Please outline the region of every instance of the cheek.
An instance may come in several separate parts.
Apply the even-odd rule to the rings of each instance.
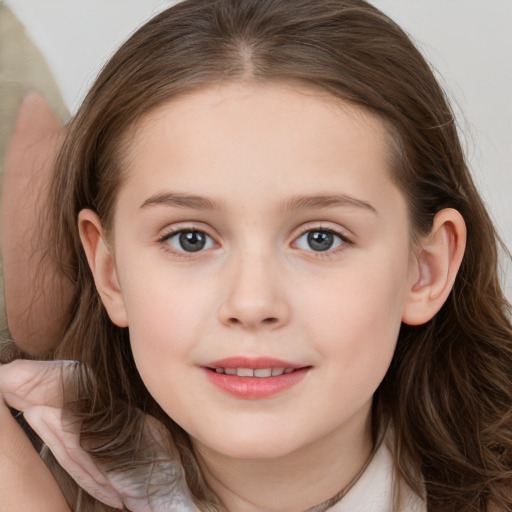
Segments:
[[[205,293],[204,284],[188,281],[175,276],[171,279],[161,273],[155,279],[146,272],[144,282],[131,282],[129,290],[124,290],[129,320],[130,341],[134,359],[140,375],[150,393],[171,417],[177,414],[181,418],[187,414],[188,406],[184,410],[180,400],[184,391],[183,387],[196,363],[201,341],[207,331],[205,324],[206,312],[211,309],[208,295]]]
[[[309,300],[303,300],[301,306],[303,318],[315,319],[314,326],[317,332],[310,332],[310,336],[323,341],[318,347],[325,359],[332,362],[331,371],[345,375],[354,386],[363,389],[376,388],[385,374],[392,358],[401,324],[403,306],[407,300],[408,264],[406,257],[394,262],[389,258],[378,263],[376,259],[351,266],[349,271],[341,273],[337,278],[326,280],[321,293],[316,293],[313,298],[310,291]],[[304,323],[303,329],[311,328],[313,324]],[[307,290],[303,290],[298,296],[305,296]]]
[[[189,322],[196,322],[199,320],[198,309],[201,304],[190,300],[190,290],[183,292],[172,288],[161,290],[156,287],[146,293],[139,293],[138,296],[128,298],[127,303],[127,311],[129,320],[130,328],[137,331],[159,333],[162,338],[166,338],[170,335],[186,327]]]
[[[304,282],[296,294],[305,315],[309,316],[324,317],[326,329],[333,324],[337,325],[337,332],[348,335],[354,330],[386,332],[388,327],[394,330],[397,323],[400,325],[402,310],[407,298],[408,282],[408,262],[405,256],[393,263],[390,258],[379,262],[378,256],[370,256],[349,266],[334,275],[330,274],[311,282]]]
[[[179,351],[183,348],[189,350],[192,336],[203,328],[206,310],[210,308],[210,299],[204,282],[199,282],[174,275],[170,276],[160,273],[155,277],[146,271],[143,275],[144,279],[131,282],[129,289],[123,291],[128,314],[131,343],[134,347],[143,346],[149,346],[160,351]]]

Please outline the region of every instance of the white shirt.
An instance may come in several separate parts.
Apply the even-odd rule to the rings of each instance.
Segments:
[[[335,505],[329,508],[329,512],[399,512],[393,509],[393,495],[395,479],[394,480],[395,470],[393,460],[385,440],[378,449],[365,471],[346,495]],[[401,512],[426,512],[426,503],[404,484],[401,488],[402,493]]]

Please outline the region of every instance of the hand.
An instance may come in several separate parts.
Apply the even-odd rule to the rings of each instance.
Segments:
[[[17,409],[23,411],[28,422],[48,446],[60,464],[82,488],[95,498],[112,507],[122,509],[124,505],[133,512],[199,512],[194,504],[186,484],[184,471],[177,457],[175,448],[170,442],[169,435],[164,426],[154,418],[139,412],[143,417],[142,428],[136,461],[129,467],[111,469],[95,460],[80,445],[80,423],[71,413],[63,408],[64,400],[63,389],[68,390],[78,371],[78,363],[61,361],[41,362],[19,360],[0,368],[0,389],[7,403]]]

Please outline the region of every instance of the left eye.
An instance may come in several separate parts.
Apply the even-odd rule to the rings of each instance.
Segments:
[[[323,252],[334,249],[342,245],[345,241],[341,236],[329,230],[316,229],[308,231],[301,235],[295,242],[295,246],[301,249],[310,250],[317,252]]]
[[[214,242],[212,238],[202,231],[190,230],[182,230],[166,237],[165,241],[176,250],[182,252],[198,252],[205,249],[208,249],[214,246]]]

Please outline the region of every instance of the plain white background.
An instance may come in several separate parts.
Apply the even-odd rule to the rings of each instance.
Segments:
[[[375,5],[385,11],[407,31],[437,71],[441,81],[453,103],[473,174],[505,242],[512,250],[512,202],[510,197],[512,190],[512,0],[371,0]],[[48,61],[70,109],[74,111],[103,63],[133,30],[158,11],[173,4],[173,0],[5,0],[25,25],[28,34],[38,45]],[[512,265],[504,259],[504,267],[510,268],[507,278],[507,295],[512,299]]]

